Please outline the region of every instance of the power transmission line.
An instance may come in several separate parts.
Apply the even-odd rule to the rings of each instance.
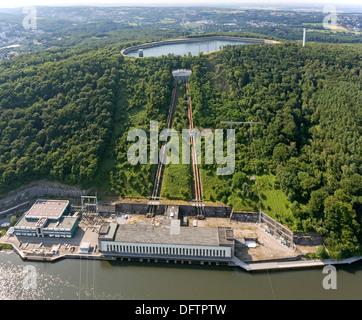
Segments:
[[[230,129],[232,129],[232,126],[235,124],[236,125],[249,124],[250,126],[250,137],[252,140],[253,136],[253,131],[252,131],[254,123],[255,124],[260,124],[260,122],[249,121],[245,122],[226,121],[220,123],[222,124],[226,124],[230,125]]]

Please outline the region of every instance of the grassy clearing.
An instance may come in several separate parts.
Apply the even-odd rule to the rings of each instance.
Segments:
[[[161,20],[160,19],[160,23],[165,24],[176,23],[176,20],[172,18],[167,18],[167,17],[165,18]]]
[[[360,49],[362,49],[362,43],[347,43],[339,44],[341,43],[338,43],[334,44],[329,44],[331,45],[335,45],[340,47],[343,46],[348,47],[352,47]],[[362,31],[361,34],[362,36]]]
[[[274,182],[277,176],[271,175],[264,175],[262,176],[256,176],[256,182],[258,187],[259,187],[261,198],[262,207],[264,212],[277,219],[282,222],[290,222],[294,220],[293,215],[291,209],[291,203],[288,199],[284,192],[280,189],[274,189]]]
[[[128,191],[122,196],[129,197],[146,197],[151,195],[153,184],[153,177],[156,169],[156,165],[149,164],[145,165],[138,164],[132,167],[132,170],[125,170],[123,178],[123,189]]]
[[[235,211],[257,211],[259,207],[258,204],[258,200],[256,190],[253,182],[249,180],[248,176],[244,173],[242,183],[238,186],[234,185],[235,182],[231,176],[218,176],[213,169],[201,169],[200,168],[203,192],[203,198],[205,201],[220,202],[233,206]]]
[[[239,174],[240,178],[225,176],[217,176],[215,170],[205,169],[201,169],[203,191],[204,201],[221,202],[233,206],[235,211],[258,211],[260,207],[259,202],[260,201],[263,211],[282,222],[289,223],[293,221],[293,215],[291,209],[292,204],[282,190],[274,188],[274,182],[276,178],[274,175],[270,175],[256,176],[256,183],[249,180],[249,175],[243,173]],[[260,191],[260,199],[258,195]]]
[[[229,203],[232,204],[234,211],[257,211],[258,209],[258,203],[244,196],[240,196],[236,191],[234,194],[233,192],[229,198]]]
[[[203,169],[205,168],[200,168],[201,180],[202,184],[202,188],[204,200],[211,201],[216,201],[218,197],[217,196],[217,190],[221,188],[228,188],[228,179],[226,179],[222,176],[217,176],[215,172],[213,170]]]
[[[314,29],[312,28],[307,30],[309,31],[325,33],[333,32],[334,33],[341,32],[348,33],[353,32],[341,26],[334,26],[328,29]]]
[[[179,199],[188,200],[192,199],[191,184],[192,178],[189,164],[170,164],[166,166],[164,174],[164,178],[161,193],[161,197],[164,197],[168,199]],[[181,85],[178,91],[173,123],[172,128],[178,131],[181,136],[182,129],[188,129],[187,104],[185,94],[186,93],[184,85]],[[180,150],[182,150],[181,144],[180,140]]]
[[[303,26],[323,26],[323,22],[318,23],[314,22],[305,22],[307,23],[302,23]]]
[[[166,166],[165,174],[162,188],[162,192],[161,196],[170,199],[179,199],[188,200],[192,199],[191,188],[191,177],[190,166],[185,164],[173,164]]]

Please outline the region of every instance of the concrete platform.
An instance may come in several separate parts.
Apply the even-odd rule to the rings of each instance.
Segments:
[[[101,226],[87,226],[83,223],[81,223],[73,238],[42,237],[22,236],[14,236],[16,235],[8,236],[7,234],[0,238],[0,243],[11,244],[16,252],[24,259],[46,261],[52,261],[63,258],[74,258],[82,256],[82,257],[95,258],[102,258],[103,254],[98,251],[98,231]],[[90,242],[90,250],[89,254],[79,254],[78,250],[82,242]],[[53,246],[59,246],[58,254],[53,254],[52,251]],[[74,250],[70,250],[73,246]]]

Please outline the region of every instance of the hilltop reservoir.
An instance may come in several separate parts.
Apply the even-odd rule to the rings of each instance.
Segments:
[[[167,40],[163,41],[148,43],[126,48],[121,52],[124,56],[133,57],[159,57],[163,55],[173,54],[178,55],[186,55],[190,53],[195,56],[201,52],[208,53],[222,49],[225,45],[245,45],[253,43],[263,43],[274,44],[279,42],[270,40],[251,38],[247,38],[224,36],[210,36],[208,37],[187,38],[181,39]]]

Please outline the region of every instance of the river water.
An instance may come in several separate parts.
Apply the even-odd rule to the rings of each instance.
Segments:
[[[226,45],[237,45],[244,44],[242,45],[250,44],[250,42],[241,41],[225,40],[213,40],[209,41],[203,41],[193,42],[174,44],[163,45],[155,47],[143,49],[144,57],[159,57],[163,55],[168,55],[169,53],[177,55],[186,55],[190,52],[192,55],[196,55],[201,52],[206,53],[218,50]],[[127,56],[138,57],[138,50],[127,53]]]
[[[337,290],[325,290],[322,284],[323,278],[327,275],[322,273],[322,269],[283,271],[276,271],[249,273],[238,268],[179,264],[149,263],[76,259],[62,260],[52,263],[24,261],[14,252],[10,253],[0,252],[0,299],[48,299],[57,300],[61,299],[74,300],[125,299],[188,300],[199,299],[203,300],[214,299],[228,300],[255,299],[362,299],[362,263],[337,267]],[[28,274],[24,270],[24,266],[32,266],[35,271],[31,288],[25,289],[24,280]]]

